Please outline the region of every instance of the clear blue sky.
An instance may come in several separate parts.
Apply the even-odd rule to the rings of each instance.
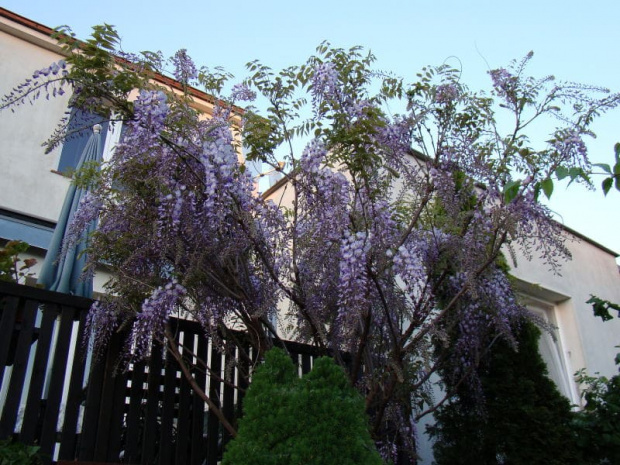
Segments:
[[[91,26],[105,22],[116,26],[123,40],[125,51],[161,50],[167,57],[180,48],[187,48],[198,64],[212,66],[221,65],[241,79],[245,76],[245,63],[256,58],[275,69],[303,62],[321,41],[326,40],[339,47],[362,45],[372,50],[378,58],[377,67],[411,79],[426,64],[436,65],[448,60],[454,65],[461,63],[463,81],[473,89],[488,87],[487,69],[506,65],[510,59],[523,57],[530,49],[536,53],[529,70],[534,76],[555,75],[558,79],[600,85],[620,92],[620,0],[525,0],[509,2],[498,0],[438,0],[434,1],[407,0],[315,0],[309,3],[290,0],[237,1],[231,2],[204,0],[153,1],[148,2],[109,0],[101,2],[33,0],[3,0],[0,4],[6,8],[50,27],[69,24],[80,39],[87,37]],[[605,199],[601,192],[557,187],[551,206],[565,224],[620,253],[620,194],[614,191]],[[600,137],[588,143],[592,162],[611,162],[614,142],[620,142],[620,109],[604,117],[594,128]]]

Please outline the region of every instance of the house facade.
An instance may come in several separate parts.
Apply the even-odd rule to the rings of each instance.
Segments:
[[[19,239],[30,244],[30,255],[38,260],[38,264],[32,269],[36,276],[44,257],[71,181],[70,173],[74,169],[91,133],[89,129],[81,131],[46,155],[42,145],[52,134],[63,116],[70,118],[69,128],[75,120],[76,126],[89,128],[100,122],[95,118],[86,119],[68,110],[69,95],[65,94],[42,102],[35,102],[32,107],[28,103],[16,108],[14,112],[7,110],[1,114],[0,135],[4,141],[0,154],[1,187],[0,204],[0,241]],[[37,70],[44,69],[63,58],[63,50],[52,37],[54,32],[51,28],[0,7],[0,95],[5,95]],[[122,132],[121,124],[117,123],[113,126],[102,121],[100,157],[104,160],[108,159]],[[215,97],[190,87],[194,108],[207,117],[212,114],[217,103]],[[183,88],[179,83],[164,75],[156,75],[152,78],[159,85],[174,93],[181,93]],[[99,270],[94,279],[94,291],[100,292],[108,278],[104,270]],[[233,107],[233,124],[242,112],[241,108]],[[233,137],[240,138],[237,132]]]

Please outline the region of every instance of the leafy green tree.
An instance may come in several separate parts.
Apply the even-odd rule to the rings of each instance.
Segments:
[[[576,436],[571,427],[572,415],[569,402],[560,394],[552,381],[548,378],[546,366],[538,350],[540,331],[532,323],[524,322],[517,335],[518,351],[504,340],[498,340],[478,369],[484,403],[480,404],[477,396],[464,384],[457,389],[457,396],[448,404],[440,408],[436,414],[437,424],[428,429],[437,441],[434,446],[436,463],[440,465],[477,464],[483,465],[506,464],[582,464],[576,442]]]
[[[313,370],[302,379],[298,378],[290,358],[281,350],[276,348],[267,352],[264,364],[257,368],[252,383],[244,400],[244,416],[240,421],[238,436],[230,443],[223,459],[223,465],[279,465],[380,464],[381,460],[370,437],[362,398],[349,384],[344,371],[329,358],[324,357],[316,360]]]
[[[488,90],[476,93],[460,82],[460,71],[445,65],[424,68],[412,83],[374,69],[375,57],[358,46],[347,50],[324,44],[304,63],[277,72],[257,61],[248,64],[249,78],[229,87],[227,72],[197,67],[183,49],[167,60],[157,53],[126,54],[113,27],[96,25],[91,39],[80,43],[66,30],[59,32],[66,58],[38,71],[0,99],[0,109],[11,109],[39,98],[71,92],[70,107],[124,123],[125,135],[97,176],[70,229],[67,246],[84,237],[79,233],[97,217],[99,227],[87,240],[88,271],[105,262],[112,276],[106,287],[108,297],[94,304],[86,318],[94,346],[104,348],[117,327],[132,327],[126,346],[132,359],[148,358],[153,340],[161,341],[182,367],[193,388],[230,434],[237,433],[215,401],[194,380],[168,322],[171,315],[182,313],[200,322],[206,335],[217,339],[239,329],[246,330],[253,354],[262,357],[278,336],[272,318],[291,324],[296,340],[311,343],[324,353],[349,351],[353,362],[344,364],[350,383],[364,395],[373,438],[386,450],[415,462],[415,439],[412,424],[436,408],[427,392],[430,378],[444,366],[435,356],[434,343],[453,327],[464,328],[454,350],[463,363],[451,373],[454,379],[471,378],[488,331],[512,341],[512,323],[525,314],[496,261],[505,248],[519,248],[526,257],[537,255],[555,271],[568,255],[563,232],[539,197],[552,195],[555,178],[590,183],[586,141],[595,118],[620,104],[620,96],[597,87],[558,82],[551,76],[536,79],[525,74],[532,53],[505,68],[491,69]],[[280,169],[287,183],[280,191],[257,197],[254,180],[238,156],[240,139],[244,141],[246,159]],[[532,139],[525,133],[552,115],[559,124],[544,141]],[[212,119],[202,119],[195,103],[196,88],[214,96]],[[49,150],[69,135],[66,118],[47,144]],[[244,349],[231,342],[222,349],[252,362]],[[173,92],[162,75],[170,64],[177,83]],[[257,97],[262,110],[238,108]],[[443,214],[435,215],[440,201]]]

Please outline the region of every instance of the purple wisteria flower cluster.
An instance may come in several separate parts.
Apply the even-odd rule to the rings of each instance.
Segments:
[[[336,321],[340,328],[350,328],[356,324],[345,320],[358,318],[368,304],[368,279],[366,267],[368,262],[368,254],[370,247],[370,241],[365,232],[360,232],[353,234],[346,232],[341,245],[341,253],[339,275],[339,312]]]
[[[454,102],[458,97],[460,93],[459,87],[453,83],[448,84],[442,84],[437,86],[436,93],[436,101],[441,104],[448,104]]]
[[[337,93],[339,88],[338,83],[338,72],[333,63],[329,62],[325,62],[317,66],[314,70],[312,81],[312,99],[315,109],[323,100],[336,98]]]
[[[49,66],[35,71],[32,76],[13,88],[11,92],[3,96],[0,100],[0,110],[9,108],[14,112],[16,107],[25,103],[32,103],[43,95],[48,101],[50,98],[63,96],[66,92],[65,87],[67,84],[66,78],[68,73],[66,60],[60,60],[53,63]]]
[[[232,89],[231,94],[231,101],[251,102],[256,99],[256,92],[251,89],[245,84],[235,84]]]
[[[187,53],[187,49],[180,49],[171,59],[171,61],[174,66],[174,70],[173,75],[178,82],[185,84],[189,84],[198,77],[198,71],[192,59]]]
[[[144,300],[134,323],[130,337],[130,344],[135,348],[135,352],[139,358],[145,357],[149,355],[152,341],[164,341],[165,325],[171,315],[179,312],[180,305],[186,293],[185,288],[173,279],[164,286],[154,290],[151,295]]]

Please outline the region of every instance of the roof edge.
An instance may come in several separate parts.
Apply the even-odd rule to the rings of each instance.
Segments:
[[[20,15],[14,12],[0,6],[0,17],[7,19],[27,28],[42,34],[51,38],[56,31],[52,28]],[[187,88],[192,96],[212,104],[223,104],[225,102],[203,91],[189,85]],[[156,81],[179,91],[184,91],[184,86],[174,79],[159,73],[154,73],[152,78]],[[246,111],[244,109],[235,105],[232,105],[233,112],[239,115],[243,115]],[[128,61],[116,56],[116,59],[123,62]]]
[[[570,227],[564,224],[554,220],[562,229],[571,234],[584,241],[589,243],[594,246],[617,258],[620,256],[620,254],[609,248],[601,244],[585,235]]]

